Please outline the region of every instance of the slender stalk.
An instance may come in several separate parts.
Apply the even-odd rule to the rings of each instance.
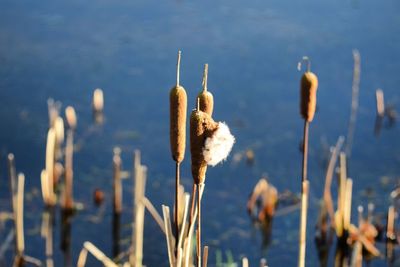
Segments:
[[[180,177],[180,162],[176,162],[176,172],[175,195],[175,239],[178,240],[179,236],[179,224],[178,220],[179,216],[179,195]],[[176,242],[175,245],[175,254],[177,257],[178,247],[178,242]]]
[[[197,259],[198,267],[201,267],[201,226],[201,197],[200,195],[202,184],[198,184],[197,187],[198,187],[197,192],[197,210],[198,208],[197,218],[198,222],[197,223]]]
[[[196,192],[197,187],[196,184],[193,183],[191,198],[191,206],[189,220],[189,226],[191,225],[193,221],[195,208]]]
[[[204,247],[203,256],[203,267],[207,267],[208,259],[208,250],[209,250],[208,246],[206,246]]]
[[[304,122],[303,145],[303,152],[302,171],[302,181],[303,183],[306,179],[307,181],[307,172],[308,154],[308,146],[309,128],[309,123],[306,119]]]
[[[303,267],[305,266],[306,244],[306,234],[307,218],[308,198],[309,186],[309,182],[306,180],[302,182],[301,207],[301,219],[300,228],[299,255],[299,260],[298,265],[299,267]]]
[[[302,181],[301,204],[301,214],[300,231],[299,248],[299,252],[298,267],[305,267],[306,243],[306,226],[307,218],[308,198],[309,184],[307,178],[307,169],[308,147],[309,123],[306,119],[304,122],[303,146],[303,153],[302,176]]]

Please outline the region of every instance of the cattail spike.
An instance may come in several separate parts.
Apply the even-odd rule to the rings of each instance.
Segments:
[[[177,79],[176,84],[178,88],[180,85],[180,70],[181,54],[181,50],[178,51],[177,66],[177,77],[176,77]]]
[[[307,122],[311,122],[314,116],[316,108],[316,94],[318,86],[318,79],[316,75],[310,71],[311,65],[310,61],[308,57],[303,57],[303,61],[308,61],[308,66],[307,70],[303,75],[301,79],[300,88],[300,112],[302,116]],[[299,67],[301,67],[301,62],[299,62]]]
[[[203,79],[202,84],[203,88],[203,92],[207,92],[207,88],[208,76],[208,64],[205,64],[204,66]]]

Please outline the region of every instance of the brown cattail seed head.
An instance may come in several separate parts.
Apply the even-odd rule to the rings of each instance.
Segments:
[[[218,127],[218,123],[213,120],[208,114],[199,110],[193,110],[191,114],[190,121],[190,139],[191,161],[191,166],[193,179],[195,184],[199,184],[204,183],[207,168],[207,164],[205,160],[204,161],[203,149],[206,138],[212,135],[212,134]]]
[[[92,105],[94,113],[95,112],[99,112],[99,113],[103,111],[104,105],[104,100],[103,93],[102,89],[97,88],[94,92],[93,95],[93,101]]]
[[[76,127],[77,123],[77,119],[75,111],[73,107],[69,106],[68,106],[65,111],[65,114],[66,118],[69,128],[71,128],[73,131]]]
[[[198,94],[198,96],[200,103],[200,110],[206,113],[211,116],[212,116],[214,103],[213,95],[207,90],[208,70],[208,64],[205,64],[203,79],[203,88],[202,92]]]
[[[175,161],[179,163],[184,159],[185,150],[186,134],[187,99],[187,95],[185,89],[181,86],[177,85],[171,89],[170,94],[170,140],[171,150],[172,156]]]
[[[318,81],[317,76],[313,73],[309,71],[308,71],[303,74],[303,75],[301,79],[300,98],[300,111],[302,116],[306,121],[311,122],[313,119],[315,113],[316,107],[316,93],[318,86]]]

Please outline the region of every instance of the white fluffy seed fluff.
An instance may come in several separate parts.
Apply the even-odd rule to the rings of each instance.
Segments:
[[[203,153],[204,159],[208,165],[214,166],[227,158],[232,148],[235,141],[235,137],[231,134],[227,125],[223,122],[219,122],[217,129],[212,136],[207,138],[204,145],[203,149]]]

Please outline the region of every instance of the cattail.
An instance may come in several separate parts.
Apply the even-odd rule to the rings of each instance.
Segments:
[[[98,88],[94,90],[93,96],[93,100],[92,107],[94,112],[102,113],[104,106],[104,100],[103,93],[102,89]]]
[[[198,109],[192,111],[190,119],[190,145],[192,165],[192,174],[195,184],[202,184],[204,181],[207,168],[207,163],[204,157],[203,150],[206,138],[212,135],[213,131],[215,131],[218,127],[218,123],[213,120],[207,113],[203,112]]]
[[[77,123],[77,118],[74,107],[68,106],[65,111],[65,114],[68,125],[70,129],[75,130]]]
[[[204,69],[203,80],[202,85],[203,83],[203,88],[202,92],[198,94],[198,97],[200,101],[200,110],[206,113],[211,116],[212,116],[214,104],[213,95],[207,90],[208,72],[208,64],[205,64]]]
[[[172,156],[174,160],[178,163],[182,162],[184,158],[185,151],[186,133],[186,125],[187,103],[187,95],[185,89],[179,85],[179,71],[180,65],[181,51],[178,52],[177,75],[177,84],[171,89],[170,94],[170,141]]]
[[[308,57],[303,57],[303,60],[308,62],[308,66],[307,70],[303,75],[301,79],[300,90],[300,112],[303,118],[308,122],[312,121],[315,113],[316,107],[316,94],[318,86],[318,79],[316,75],[310,71],[310,62]],[[300,70],[301,63],[299,63],[299,68]]]

